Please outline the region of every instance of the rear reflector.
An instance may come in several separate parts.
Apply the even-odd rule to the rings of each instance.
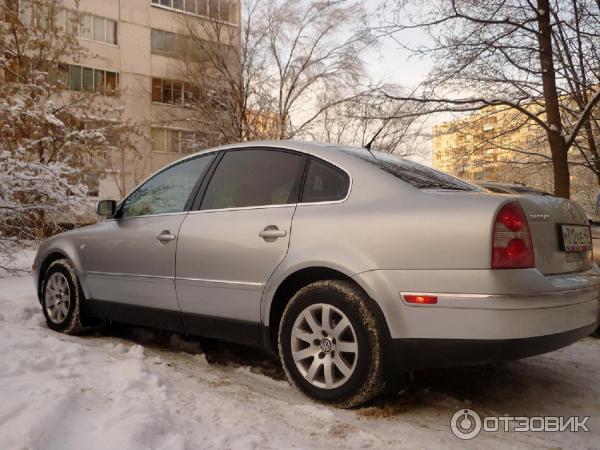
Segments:
[[[492,243],[492,269],[504,269],[533,268],[535,264],[533,245],[527,220],[522,208],[519,203],[516,201],[504,205],[497,215],[494,225]]]
[[[406,293],[403,297],[407,303],[418,304],[437,304],[437,298],[436,296],[424,295],[413,294],[407,295]]]

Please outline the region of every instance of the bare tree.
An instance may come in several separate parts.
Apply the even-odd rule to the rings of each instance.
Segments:
[[[205,147],[212,144],[240,141],[265,137],[264,129],[267,128],[264,122],[267,111],[264,99],[266,87],[261,78],[266,66],[264,50],[266,36],[261,16],[263,0],[253,0],[242,3],[241,18],[242,22],[239,27],[225,22],[182,17],[182,29],[177,38],[176,52],[181,65],[181,76],[188,84],[189,95],[185,96],[183,106],[193,113],[184,119],[196,132],[195,138],[197,147]],[[240,12],[235,12],[234,20]]]
[[[30,0],[26,1],[10,0],[0,0],[0,67],[5,82],[16,82],[29,83],[41,72],[56,76],[60,57],[69,54],[75,61],[82,55],[83,51],[75,35],[65,29],[72,30],[78,22],[80,17],[78,12],[79,0],[75,0],[73,13],[66,16],[62,0]]]
[[[186,105],[196,113],[190,121],[197,121],[199,129],[209,127],[221,141],[262,139],[266,138],[283,139],[310,135],[310,127],[330,109],[356,98],[356,94],[339,97],[323,95],[332,92],[350,92],[349,87],[358,85],[363,78],[362,52],[374,43],[362,24],[364,12],[360,4],[336,1],[251,0],[242,4],[240,28],[213,21],[184,20],[181,49],[185,66],[185,78],[195,86],[197,92]]]
[[[62,0],[0,0],[0,78],[3,83],[0,89],[1,119],[14,126],[0,130],[0,140],[6,151],[20,151],[21,158],[36,159],[41,163],[48,164],[64,161],[79,170],[70,175],[92,188],[105,173],[108,166],[113,169],[111,173],[124,174],[124,167],[120,165],[122,153],[126,153],[128,158],[139,158],[138,153],[132,142],[132,137],[141,134],[136,124],[123,118],[122,111],[113,100],[118,93],[115,86],[104,85],[93,92],[81,92],[69,91],[69,65],[65,64],[64,57],[76,62],[88,53],[80,44],[76,32],[81,19],[78,0],[74,1],[71,8],[66,8]],[[115,179],[120,190],[125,191],[122,176]],[[19,112],[22,117],[16,117],[14,112]]]
[[[0,251],[7,260],[23,240],[31,240],[60,230],[88,213],[89,204],[84,199],[98,189],[99,178],[105,175],[107,167],[119,161],[115,157],[115,143],[135,155],[128,138],[136,133],[136,125],[121,118],[121,110],[115,106],[116,85],[103,84],[94,92],[76,92],[68,90],[69,66],[61,59],[66,57],[76,61],[85,54],[74,33],[80,16],[77,9],[65,9],[61,0],[40,0],[24,1],[0,0],[0,159],[2,188],[0,199]]]
[[[477,111],[492,106],[504,107],[518,112],[523,118],[523,127],[532,124],[542,130],[550,155],[553,172],[555,194],[564,197],[570,196],[569,149],[581,146],[581,137],[590,127],[600,98],[598,60],[599,22],[600,4],[595,0],[493,0],[485,2],[475,2],[464,0],[415,0],[400,3],[384,3],[382,9],[386,14],[378,31],[400,40],[402,31],[421,30],[429,36],[430,43],[408,48],[416,54],[430,56],[436,63],[421,95],[405,96],[386,93],[388,97],[405,101],[410,100],[428,106],[422,113],[457,112]],[[589,168],[598,160],[593,152],[594,145],[586,147]]]
[[[420,106],[407,102],[400,102],[378,95],[378,88],[373,88],[351,93],[343,93],[336,90],[323,94],[325,98],[321,99],[319,103],[326,104],[331,103],[330,97],[348,99],[327,109],[311,124],[307,131],[313,139],[320,141],[365,147],[373,147],[380,151],[392,153],[402,156],[424,156],[427,136],[425,120],[417,114],[400,117],[396,117],[400,109],[406,114],[410,108],[414,111]]]

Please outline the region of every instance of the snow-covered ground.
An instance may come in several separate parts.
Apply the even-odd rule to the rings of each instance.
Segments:
[[[517,362],[479,367],[436,370],[418,374],[413,391],[352,411],[339,410],[309,401],[285,382],[276,363],[258,351],[207,341],[192,340],[139,328],[113,327],[80,338],[52,332],[45,325],[30,276],[8,277],[0,278],[0,449],[107,449],[310,448],[514,448],[598,448],[600,444],[600,340],[588,338],[561,351]],[[486,433],[467,443],[452,436],[448,422],[455,411],[465,406],[485,415],[535,416],[542,415],[590,415],[589,433]],[[18,260],[25,268],[30,264],[31,251]]]

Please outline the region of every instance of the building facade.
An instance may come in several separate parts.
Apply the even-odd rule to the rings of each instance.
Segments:
[[[469,180],[476,180],[522,181],[517,169],[519,165],[527,166],[526,161],[535,161],[531,154],[538,153],[549,156],[549,149],[538,126],[527,121],[525,116],[505,106],[494,106],[485,108],[474,114],[438,125],[433,128],[433,165],[438,169]]]
[[[114,155],[105,173],[98,175],[98,187],[92,190],[98,197],[119,199],[145,178],[166,164],[181,157],[191,149],[188,143],[197,130],[190,127],[192,111],[183,104],[196,93],[196,88],[186,81],[184,65],[175,48],[189,23],[208,24],[216,23],[235,31],[240,23],[240,8],[238,0],[80,0],[77,13],[71,0],[64,0],[65,9],[58,19],[64,21],[64,28],[76,35],[85,52],[81,57],[65,56],[58,70],[69,90],[100,93],[114,106],[121,109],[123,119],[136,124],[136,134],[131,136],[134,150],[121,148],[115,142]],[[21,17],[28,15],[29,1],[20,0]],[[78,14],[78,21],[70,20],[70,14]]]
[[[550,148],[543,130],[529,120],[525,115],[505,106],[491,106],[465,117],[439,124],[433,128],[433,166],[437,169],[471,181],[494,181],[523,184],[550,192],[554,191]],[[571,197],[591,212],[599,191],[597,179],[593,173],[582,165],[574,164],[571,167]],[[569,160],[574,163],[582,158],[576,149],[572,148],[569,153]],[[529,110],[539,115],[539,105],[529,105]]]

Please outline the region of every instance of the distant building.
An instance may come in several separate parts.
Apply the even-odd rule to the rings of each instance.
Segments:
[[[544,131],[521,113],[505,106],[492,106],[485,108],[474,114],[438,125],[433,128],[433,167],[459,177],[473,181],[484,180],[521,183],[553,193],[553,175],[549,148]],[[591,171],[583,167],[571,166],[572,197],[578,201],[592,212],[598,189],[598,181]],[[574,161],[581,157],[577,150],[571,149],[569,160]],[[536,113],[540,110],[538,105],[529,105],[529,110]]]
[[[485,108],[478,112],[469,116],[435,126],[433,130],[433,163],[434,167],[457,176],[472,180],[489,179],[503,181],[522,181],[513,179],[517,175],[514,170],[516,164],[536,160],[525,153],[518,153],[513,150],[520,150],[528,152],[537,152],[549,155],[549,150],[538,126],[527,121],[524,115],[504,106],[494,106]]]
[[[279,126],[278,117],[276,113],[272,111],[261,111],[259,112],[251,110],[247,110],[245,116],[245,121],[247,125],[247,129],[244,135],[244,140],[255,140],[278,139],[279,135]]]

